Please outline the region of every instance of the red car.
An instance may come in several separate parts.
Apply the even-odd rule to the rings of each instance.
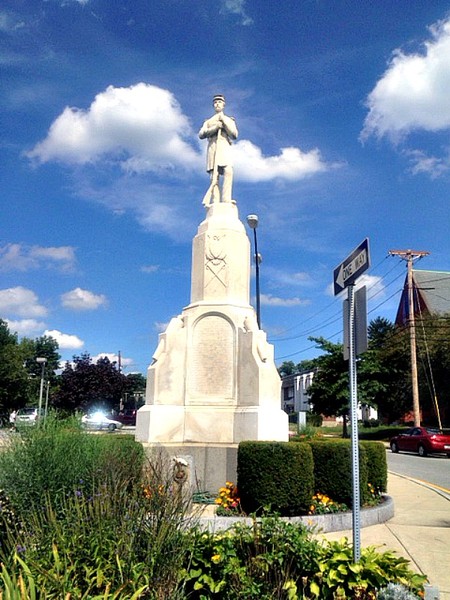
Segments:
[[[119,412],[119,413],[115,418],[124,425],[128,425],[135,426],[136,424],[136,410],[134,409],[124,409],[123,411]]]
[[[390,439],[390,447],[392,452],[396,453],[400,451],[405,451],[416,452],[421,456],[425,457],[430,453],[446,453],[450,459],[450,435],[445,434],[442,430],[436,428],[422,427],[414,427]]]

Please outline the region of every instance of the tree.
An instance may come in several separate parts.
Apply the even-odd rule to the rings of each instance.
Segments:
[[[0,413],[6,414],[12,410],[19,408],[25,405],[28,399],[29,393],[29,384],[28,373],[24,366],[23,356],[18,343],[17,335],[10,333],[7,323],[0,319]]]
[[[116,361],[112,362],[106,357],[100,359],[94,364],[88,352],[78,356],[74,356],[72,363],[67,362],[59,381],[59,389],[53,400],[54,406],[72,412],[76,410],[87,410],[93,406],[100,407],[110,410],[119,406],[122,397],[126,388],[126,376],[119,372]]]
[[[42,336],[32,340],[24,337],[19,344],[24,366],[28,374],[29,382],[29,398],[28,403],[36,403],[40,392],[40,383],[42,375],[42,365],[35,360],[39,357],[46,359],[44,370],[44,376],[45,384],[54,392],[57,385],[57,378],[56,371],[58,370],[61,357],[58,351],[59,346],[56,340],[49,336]]]
[[[424,422],[438,424],[437,414],[438,410],[442,424],[446,428],[450,425],[450,401],[449,397],[450,381],[450,341],[449,336],[450,314],[430,315],[417,319],[416,324],[419,388],[420,403]]]
[[[310,340],[316,343],[318,349],[322,350],[325,353],[316,358],[312,361],[316,370],[312,383],[308,390],[309,395],[315,412],[327,416],[342,416],[344,420],[343,425],[343,437],[347,435],[346,427],[349,410],[349,391],[348,362],[343,359],[343,348],[342,344],[335,344],[321,337],[317,338],[311,337]]]
[[[411,410],[412,405],[409,336],[407,331],[402,327],[398,327],[384,318],[377,318],[370,323],[369,330],[369,349],[363,356],[360,369],[362,382],[371,400],[378,408],[380,417],[389,423],[393,422],[402,418],[404,414]]]
[[[279,375],[282,377],[294,374],[298,371],[297,370],[295,363],[292,361],[284,361],[278,368]]]
[[[379,415],[392,420],[392,414],[394,406],[400,406],[398,392],[405,387],[403,365],[400,370],[400,359],[404,365],[403,357],[399,354],[394,355],[391,351],[387,351],[396,333],[396,326],[386,318],[378,317],[370,322],[368,329],[368,349],[361,356],[358,362],[358,396],[361,403],[377,407]],[[401,380],[401,388],[397,387],[399,379]],[[395,399],[393,403],[390,399]]]
[[[285,361],[278,367],[278,371],[281,377],[282,377],[308,371],[314,370],[314,360],[304,360],[296,364],[292,361]]]

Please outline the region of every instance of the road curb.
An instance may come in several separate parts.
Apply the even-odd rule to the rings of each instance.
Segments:
[[[411,482],[421,486],[432,491],[436,493],[445,499],[450,501],[450,495],[449,491],[440,488],[440,487],[425,481],[413,478],[409,476],[394,472],[395,471],[388,471],[388,473],[397,477],[405,479]]]

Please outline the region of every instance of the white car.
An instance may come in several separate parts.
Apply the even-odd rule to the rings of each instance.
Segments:
[[[15,420],[15,425],[34,425],[38,422],[39,418],[39,409],[36,407],[26,407],[20,409],[17,413]],[[40,418],[44,418],[44,412],[41,408]]]
[[[90,414],[83,415],[82,420],[81,418],[82,425],[89,429],[100,430],[106,430],[111,432],[123,427],[122,423],[111,418],[107,416],[101,411],[97,411]]]

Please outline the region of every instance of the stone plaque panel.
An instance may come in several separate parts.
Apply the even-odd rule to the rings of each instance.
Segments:
[[[223,316],[218,314],[209,314],[200,318],[193,326],[192,339],[192,346],[188,372],[189,383],[188,388],[190,401],[211,400],[234,400],[235,394],[236,336],[233,324]]]

